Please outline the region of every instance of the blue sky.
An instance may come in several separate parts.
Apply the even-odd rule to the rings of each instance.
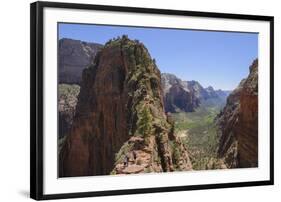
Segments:
[[[156,59],[157,66],[162,72],[171,73],[184,80],[194,80],[199,81],[205,87],[212,86],[216,89],[233,90],[243,78],[247,77],[249,70],[249,66],[254,59],[258,57],[258,34],[252,33],[219,32],[209,31],[186,30],[172,29],[146,28],[94,25],[78,24],[65,24],[59,23],[59,39],[64,38],[76,39],[89,42],[94,42],[103,44],[112,38],[126,34],[132,39],[137,39],[143,42],[148,49],[152,57]]]

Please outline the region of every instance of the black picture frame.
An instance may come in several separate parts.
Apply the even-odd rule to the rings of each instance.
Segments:
[[[30,170],[30,197],[37,200],[56,199],[86,197],[114,195],[131,194],[178,191],[221,188],[269,185],[274,185],[274,79],[274,17],[270,16],[248,15],[221,13],[188,11],[178,10],[157,9],[145,8],[110,6],[68,3],[46,2],[35,2],[30,5],[30,46],[31,50],[30,55],[31,68],[30,73],[30,97]],[[44,40],[43,35],[43,9],[47,7],[54,8],[89,10],[112,11],[117,11],[135,13],[158,14],[188,16],[205,17],[231,19],[262,21],[268,21],[270,25],[270,110],[270,180],[263,181],[256,181],[233,183],[209,184],[185,186],[163,187],[159,187],[139,189],[119,190],[105,191],[89,192],[69,193],[45,195],[43,192],[43,113],[43,43]]]

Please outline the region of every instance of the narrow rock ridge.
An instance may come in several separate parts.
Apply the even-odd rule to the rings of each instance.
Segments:
[[[116,174],[125,174],[148,172],[161,172],[192,169],[187,150],[180,138],[176,137],[173,131],[173,125],[167,121],[167,117],[164,111],[163,96],[160,72],[155,63],[151,58],[148,51],[142,43],[136,40],[132,41],[126,36],[122,36],[124,37],[111,40],[105,44],[104,48],[97,53],[93,64],[83,71],[82,83],[75,115],[71,132],[67,137],[60,154],[60,176],[82,176]]]

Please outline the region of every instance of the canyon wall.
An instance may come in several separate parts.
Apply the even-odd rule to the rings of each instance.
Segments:
[[[248,77],[240,82],[239,86],[229,95],[226,105],[222,112],[218,115],[217,120],[219,127],[220,138],[218,152],[219,157],[224,159],[225,162],[229,168],[244,167],[258,167],[258,61],[256,58],[250,67],[250,72]]]

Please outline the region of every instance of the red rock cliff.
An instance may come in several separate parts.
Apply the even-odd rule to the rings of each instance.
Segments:
[[[218,151],[219,157],[224,158],[225,162],[229,168],[242,167],[258,167],[258,60],[255,60],[250,67],[250,74],[246,79],[242,80],[238,87],[230,94],[227,100],[227,103],[224,109],[218,117],[218,124],[220,128],[220,138],[219,147]]]

